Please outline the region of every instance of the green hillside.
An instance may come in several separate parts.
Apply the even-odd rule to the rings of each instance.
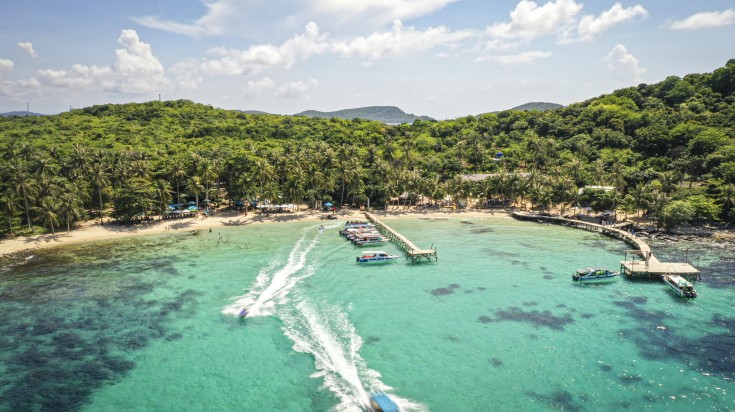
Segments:
[[[0,229],[6,233],[72,227],[75,221],[100,214],[124,220],[143,214],[161,213],[171,201],[258,199],[314,205],[326,200],[346,206],[369,202],[374,206],[386,204],[403,192],[410,195],[400,203],[413,202],[422,195],[431,199],[474,199],[506,204],[527,202],[539,207],[582,205],[598,210],[615,209],[632,214],[648,214],[670,228],[682,222],[735,222],[735,59],[731,61],[711,73],[671,76],[659,83],[627,88],[551,111],[505,111],[442,121],[416,119],[409,124],[389,125],[382,121],[238,113],[184,100],[95,106],[51,116],[0,118]],[[614,191],[578,194],[578,189],[587,185],[615,186]],[[492,174],[480,182],[469,181],[463,174]]]

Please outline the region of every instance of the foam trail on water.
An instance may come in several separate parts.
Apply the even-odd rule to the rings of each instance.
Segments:
[[[311,377],[324,379],[324,386],[336,395],[341,402],[334,408],[338,411],[365,411],[369,405],[369,391],[381,390],[386,391],[392,389],[380,381],[381,374],[367,367],[366,363],[359,353],[362,346],[362,339],[346,315],[338,309],[324,305],[317,307],[305,300],[300,300],[292,310],[283,314],[284,328],[285,335],[294,342],[293,348],[297,351],[311,354],[314,358],[317,371]],[[409,400],[391,396],[404,411],[415,410],[425,410],[424,406]]]
[[[292,288],[301,280],[312,275],[313,267],[306,267],[307,256],[318,242],[320,232],[310,227],[297,241],[291,251],[285,264],[278,270],[279,263],[276,259],[266,268],[260,271],[254,284],[246,294],[235,298],[234,302],[223,309],[221,313],[231,315],[238,315],[242,308],[248,308],[248,317],[273,315],[275,305],[283,304]]]

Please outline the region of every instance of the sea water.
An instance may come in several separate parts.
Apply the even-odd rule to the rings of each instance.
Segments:
[[[370,391],[384,390],[405,410],[461,411],[514,410],[650,410],[654,411],[735,410],[735,261],[725,245],[679,242],[650,244],[660,260],[689,261],[703,270],[696,301],[684,301],[659,282],[621,279],[603,284],[577,284],[570,278],[575,269],[596,265],[618,269],[627,246],[619,241],[575,229],[493,217],[470,219],[402,218],[385,221],[422,248],[436,247],[439,261],[412,265],[407,261],[372,266],[356,265],[355,258],[366,248],[401,254],[393,243],[359,249],[336,234],[341,223],[302,222],[249,225],[195,231],[183,229],[163,234],[23,253],[0,270],[0,410],[200,410],[357,411],[365,409]],[[236,316],[243,307],[251,309],[248,318]]]

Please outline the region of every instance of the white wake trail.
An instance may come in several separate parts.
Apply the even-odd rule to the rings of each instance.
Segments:
[[[234,302],[223,309],[221,313],[231,315],[238,315],[243,308],[248,308],[248,317],[273,315],[275,306],[286,302],[288,294],[299,281],[314,274],[313,267],[306,267],[307,258],[309,253],[319,241],[320,232],[313,228],[308,228],[303,235],[299,238],[290,252],[285,265],[278,270],[279,261],[273,261],[268,268],[261,270],[254,284],[246,294],[235,298]]]

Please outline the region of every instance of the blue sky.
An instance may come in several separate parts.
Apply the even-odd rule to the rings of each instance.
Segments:
[[[157,99],[187,99],[227,109],[258,110],[287,115],[309,109],[326,111],[374,105],[395,105],[411,113],[443,119],[500,110],[535,100],[569,104],[627,86],[660,81],[670,75],[710,72],[735,57],[735,5],[731,0],[678,1],[538,0],[278,0],[267,2],[255,0],[148,0],[110,1],[5,0],[0,17],[0,112],[24,110],[50,114],[95,104],[151,101]]]

